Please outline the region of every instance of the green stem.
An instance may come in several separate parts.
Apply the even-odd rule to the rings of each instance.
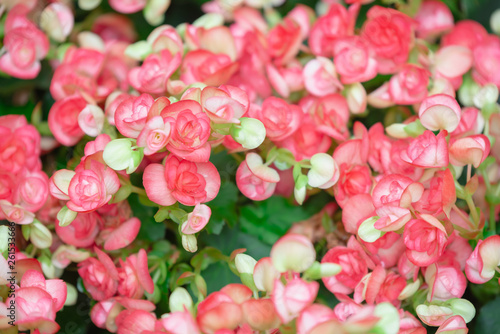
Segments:
[[[494,205],[490,204],[489,205],[489,227],[491,232],[496,233],[496,224],[495,213],[495,209]]]
[[[467,203],[471,214],[473,219],[474,224],[476,228],[479,226],[480,218],[477,212],[476,207],[470,194],[467,194],[465,199]]]
[[[146,191],[143,189],[139,187],[133,186],[132,184],[131,189],[131,191],[139,195],[147,196]]]

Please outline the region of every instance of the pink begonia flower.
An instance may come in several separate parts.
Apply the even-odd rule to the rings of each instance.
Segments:
[[[88,212],[90,213],[79,214],[69,226],[60,226],[58,220],[55,221],[55,229],[56,233],[63,242],[70,245],[73,245],[80,248],[86,248],[94,245],[96,237],[102,224],[102,219],[97,212]]]
[[[451,45],[442,48],[435,54],[434,63],[435,69],[439,75],[449,79],[457,78],[462,76],[469,71],[472,66],[473,60],[472,54],[471,50],[463,46],[457,45]]]
[[[115,124],[115,113],[119,105],[124,101],[128,99],[128,98],[132,96],[130,94],[119,91],[114,91],[107,97],[105,103],[105,107],[104,109],[106,118],[109,123],[110,124],[114,126]]]
[[[400,328],[398,334],[426,334],[427,332],[426,328],[425,328],[419,320],[414,317],[411,313],[407,311],[399,310],[400,316]]]
[[[347,9],[343,6],[339,4],[333,4],[324,16],[319,17],[311,29],[308,42],[312,52],[317,56],[325,57],[329,58],[333,56],[335,41],[343,37],[353,35],[354,26],[359,6],[352,6]]]
[[[449,161],[448,146],[446,141],[447,131],[445,130],[441,131],[437,136],[427,129],[423,134],[412,140],[406,150],[402,151],[400,155],[402,160],[414,166],[424,168],[432,168],[447,167]]]
[[[42,273],[38,271],[34,270],[27,270],[22,277],[20,284],[20,288],[35,287],[41,288],[51,295],[55,312],[59,311],[64,305],[66,301],[67,293],[67,289],[66,284],[63,280],[57,279],[52,279],[46,280]]]
[[[110,136],[107,134],[102,134],[98,136],[97,136],[95,140],[91,141],[88,142],[85,146],[84,150],[84,154],[85,156],[89,156],[93,154],[104,150],[106,146],[111,140]]]
[[[272,61],[278,66],[285,65],[297,55],[302,41],[302,36],[299,24],[290,18],[285,18],[282,22],[278,24],[270,30],[267,36],[267,40],[269,48],[268,52],[269,52]]]
[[[414,39],[413,24],[411,18],[396,10],[379,6],[372,6],[367,13],[367,19],[362,28],[361,37],[365,39],[375,52],[378,68],[378,72],[382,74],[391,74],[397,72],[400,66],[406,63]],[[375,31],[379,33],[372,33]]]
[[[13,202],[13,198],[16,191],[16,180],[15,176],[11,173],[6,171],[1,171],[0,174],[0,200],[6,200],[6,201],[11,203]]]
[[[406,224],[404,232],[404,242],[407,248],[406,254],[411,262],[417,266],[424,267],[436,262],[443,253],[447,243],[447,234],[445,229],[441,222],[434,217],[427,214],[422,214],[421,218],[413,219]]]
[[[449,218],[451,210],[456,201],[456,195],[455,180],[450,170],[448,168],[443,171],[436,172],[435,176],[428,181],[428,185],[424,191],[419,201],[413,204],[414,208],[420,212],[432,214],[437,214],[444,212]]]
[[[162,316],[161,323],[164,328],[170,333],[175,334],[182,334],[186,333],[199,334],[201,333],[195,320],[189,311],[179,311],[170,313],[166,316]]]
[[[303,112],[299,106],[290,104],[279,98],[275,97],[269,97],[263,101],[262,108],[255,105],[251,105],[249,113],[250,117],[260,120],[264,125],[266,129],[266,136],[273,141],[281,141],[292,135],[300,126],[303,116]]]
[[[155,330],[157,326],[158,321],[156,317],[153,312],[149,312],[141,309],[127,309],[122,311],[116,316],[115,321],[117,330],[116,331],[117,334],[140,334],[157,333]]]
[[[313,121],[310,115],[305,114],[301,125],[292,135],[277,143],[278,146],[285,148],[291,151],[297,161],[305,159],[310,159],[315,153],[326,153],[331,145],[331,138],[322,132],[318,131],[316,124]]]
[[[364,82],[373,79],[377,73],[377,62],[374,57],[374,53],[365,40],[358,36],[349,36],[336,40],[334,47],[334,58],[335,68],[340,76],[342,84],[352,84],[358,82]]]
[[[419,200],[424,189],[421,183],[414,182],[409,178],[399,174],[390,174],[381,178],[375,186],[372,193],[373,203],[376,208],[379,208],[383,206],[396,206],[405,207],[411,203]]]
[[[234,303],[240,304],[240,305],[246,301],[251,299],[253,294],[252,290],[246,286],[242,284],[236,283],[232,283],[225,286],[221,289],[220,288],[220,292],[224,293],[232,299]]]
[[[137,138],[137,146],[144,147],[144,155],[151,155],[165,148],[170,140],[171,134],[171,130],[173,122],[169,120],[165,120],[160,116],[155,116],[150,119],[147,122]]]
[[[327,321],[338,319],[333,310],[328,307],[324,305],[318,304],[312,304],[304,309],[300,314],[297,320],[297,334],[308,334],[315,327]]]
[[[183,223],[182,228],[181,226],[182,233],[187,234],[192,234],[197,233],[203,229],[209,221],[211,214],[211,209],[207,205],[201,204],[197,204],[192,212],[188,214],[187,221]]]
[[[104,112],[99,106],[88,104],[80,113],[78,116],[78,124],[82,131],[89,136],[93,137],[97,137],[102,131],[104,126],[105,116]]]
[[[32,23],[27,20],[24,23],[9,29],[6,24],[4,43],[4,47],[6,51],[0,58],[0,71],[4,72],[14,77],[22,79],[33,79],[37,77],[41,69],[41,65],[40,61],[45,58],[49,50],[49,42],[47,36]],[[9,11],[8,17],[11,15]]]
[[[449,318],[454,314],[453,310],[449,307],[445,306],[432,305],[434,304],[428,305],[422,304],[416,307],[416,312],[420,320],[426,325],[436,327],[440,326]]]
[[[80,128],[78,120],[80,112],[87,106],[87,102],[79,95],[71,95],[55,102],[49,112],[48,123],[51,131],[56,139],[62,144],[68,146],[74,146],[84,135],[84,131]]]
[[[350,165],[343,163],[340,166],[340,176],[338,181],[334,187],[334,192],[335,198],[340,207],[344,207],[350,198],[359,194],[369,193],[372,186],[372,179],[370,170],[367,165],[360,165],[356,164]]]
[[[423,68],[412,64],[406,64],[401,67],[399,72],[392,76],[389,82],[389,93],[393,102],[402,105],[409,105],[421,102],[428,95],[427,88],[429,82],[430,72]]]
[[[48,334],[57,333],[60,327],[55,321],[56,313],[52,296],[41,287],[32,286],[32,287],[17,288],[15,301],[17,305],[17,309],[16,324],[21,331],[37,329]]]
[[[218,26],[207,28],[188,24],[186,27],[184,39],[189,50],[196,50],[200,49],[209,51],[215,54],[224,54],[228,56],[233,60],[236,60],[237,56],[237,52],[234,38],[229,28],[225,26]],[[173,36],[171,32],[165,29],[165,32],[169,32],[169,37],[173,43],[177,44],[176,37]],[[178,50],[182,52],[182,49]]]
[[[312,22],[315,17],[315,13],[313,9],[305,5],[301,4],[297,4],[287,15],[286,17],[290,18],[296,22],[300,27],[302,39],[306,39],[308,36],[313,22]]]
[[[421,104],[418,112],[420,121],[424,127],[432,131],[445,130],[452,133],[459,125],[461,117],[461,109],[457,101],[451,96],[444,94],[438,94],[427,97]]]
[[[183,45],[183,41],[179,34],[173,26],[167,25],[161,25],[153,30],[150,34],[147,39],[148,43],[151,45],[153,52],[158,52],[162,50],[168,50],[173,55],[183,51],[184,47]]]
[[[494,235],[483,240],[479,240],[476,247],[466,262],[465,270],[468,280],[476,284],[482,284],[490,280],[494,277],[498,266],[500,266],[500,236]]]
[[[449,153],[450,155],[450,162],[456,166],[463,166],[470,164],[477,168],[488,156],[490,152],[490,140],[484,135],[480,134],[461,138],[450,141]]]
[[[342,222],[347,233],[356,234],[358,230],[360,224],[367,219],[375,215],[375,208],[373,204],[371,195],[366,193],[362,193],[353,196],[348,199],[344,205],[342,212]]]
[[[99,95],[98,88],[101,88],[97,81],[105,61],[105,55],[99,51],[88,49],[71,47],[66,51],[64,59],[60,66],[55,71],[51,82],[50,91],[56,101],[75,94],[82,92],[95,99],[99,99]],[[76,81],[79,85],[74,85]]]
[[[370,259],[377,265],[381,265],[385,268],[389,268],[397,265],[400,257],[401,253],[404,253],[405,247],[403,240],[400,234],[393,232],[387,232],[374,242],[371,243],[360,241],[362,245],[367,251],[368,254],[371,254]]]
[[[317,96],[324,96],[335,93],[342,89],[343,87],[338,78],[335,66],[330,59],[322,57],[318,57],[307,62],[303,69],[303,79],[306,90],[311,94]]]
[[[90,317],[92,321],[97,327],[105,329],[113,333],[117,331],[117,326],[115,322],[116,318],[123,309],[136,310],[143,310],[147,312],[153,312],[156,306],[151,302],[146,300],[140,300],[121,297],[114,297],[112,298],[98,302],[93,306],[90,313]]]
[[[203,50],[189,51],[184,57],[181,67],[181,74],[180,79],[187,85],[199,82],[201,82],[209,86],[219,86],[225,84],[238,69],[238,63],[231,60],[229,56],[222,54],[215,54],[209,51]]]
[[[152,279],[148,270],[148,261],[146,251],[142,248],[137,254],[133,254],[127,257],[125,261],[120,258],[120,267],[118,267],[118,275],[119,279],[118,290],[119,295],[134,299],[140,299],[143,295],[145,291],[152,295],[154,288],[154,284]]]
[[[372,106],[376,108],[382,109],[390,107],[396,103],[392,100],[392,96],[389,92],[389,82],[386,82],[370,93],[367,97],[367,103]]]
[[[461,298],[463,295],[467,286],[467,280],[461,269],[457,266],[436,264],[432,264],[426,268],[425,275],[425,280],[430,288],[427,297],[427,301],[441,300],[445,301],[452,298]]]
[[[66,5],[62,3],[51,3],[42,11],[40,19],[40,25],[50,38],[56,41],[60,42],[64,42],[65,40],[70,34],[73,29],[74,23],[74,16],[70,8]]]
[[[114,171],[99,161],[91,159],[87,165],[88,166],[80,165],[75,169],[76,173],[72,175],[71,171],[60,172],[53,175],[49,184],[52,195],[61,199],[69,198],[67,205],[70,210],[83,213],[93,211],[108,203],[113,195],[117,192],[120,187],[119,179]],[[60,181],[66,188],[62,189],[57,187]]]
[[[128,43],[133,43],[135,40],[136,42],[137,34],[131,20],[126,16],[115,13],[106,13],[98,16],[93,22],[92,26],[91,31],[101,37],[105,43],[111,42],[120,41]]]
[[[247,197],[253,200],[260,201],[269,198],[274,192],[277,183],[280,179],[278,173],[273,169],[263,164],[262,158],[257,153],[247,153],[245,161],[242,162],[238,168],[236,174],[236,183],[240,191]]]
[[[119,132],[123,135],[130,138],[137,138],[146,124],[149,110],[150,110],[154,102],[153,97],[147,94],[142,94],[140,97],[132,96],[120,103],[115,112],[115,125]]]
[[[466,334],[468,333],[468,329],[465,321],[460,315],[456,315],[449,318],[444,322],[442,323],[436,332],[436,334],[444,334],[448,333],[457,334]]]
[[[108,255],[97,248],[93,248],[97,254],[98,258],[89,258],[79,264],[78,274],[82,277],[83,283],[86,289],[95,300],[100,301],[105,300],[115,295],[117,291],[119,278],[117,269],[112,260]]]
[[[73,262],[78,263],[83,261],[87,259],[90,255],[90,253],[86,251],[76,249],[74,246],[64,245],[60,245],[52,255],[51,259],[53,264],[56,268],[64,269],[69,266]]]
[[[109,3],[112,8],[118,12],[125,14],[128,14],[137,12],[143,9],[146,5],[147,1],[145,0],[110,0]]]
[[[28,171],[33,171],[41,169],[41,164],[40,157],[41,149],[40,145],[41,137],[39,133],[34,126],[27,123],[25,116],[13,115],[0,116],[0,135],[2,139],[0,143],[0,170],[17,175],[25,167]]]
[[[273,303],[276,311],[282,323],[286,324],[298,316],[305,308],[313,303],[317,295],[319,288],[319,283],[314,281],[310,282],[306,282],[300,278],[295,278],[288,281],[285,286],[278,278],[274,281],[274,288],[271,297]]]
[[[457,45],[466,47],[471,50],[489,35],[486,30],[480,23],[470,20],[463,20],[458,22],[453,28],[452,31],[442,37],[441,42],[441,46],[443,47],[451,45]]]
[[[24,208],[19,205],[14,205],[9,202],[5,200],[0,200],[0,214],[2,218],[14,223],[22,225],[31,224],[36,215]]]
[[[99,239],[104,239],[104,250],[110,251],[119,249],[124,248],[129,245],[134,241],[138,234],[141,226],[141,223],[139,219],[135,217],[132,217],[124,222],[116,228],[108,230],[103,230],[99,236]],[[104,232],[107,234],[104,236]]]
[[[238,123],[240,118],[248,111],[249,105],[249,99],[247,93],[243,90],[237,87],[227,85],[223,85],[218,88],[214,87],[205,87],[202,91],[200,97],[200,103],[203,109],[213,123]]]
[[[313,102],[309,110],[311,117],[316,124],[318,131],[322,132],[338,141],[344,141],[348,136],[347,122],[348,122],[350,115],[346,99],[341,94],[335,93],[319,98]]]
[[[338,264],[342,267],[342,271],[338,274],[334,276],[323,278],[323,281],[328,290],[334,293],[348,294],[352,293],[357,285],[368,272],[367,264],[361,253],[356,250],[341,246],[337,246],[329,250],[322,259],[321,263],[334,263]]]
[[[362,279],[355,289],[354,296],[354,300],[360,304],[364,299],[369,304],[378,304],[384,302],[389,302],[396,306],[399,306],[400,302],[398,298],[400,294],[406,286],[406,279],[403,277],[391,271],[387,271],[383,267],[379,265],[369,274]]]
[[[286,66],[280,67],[276,67],[271,64],[267,64],[266,68],[269,81],[272,86],[278,93],[280,95],[285,98],[289,97],[291,93],[300,91],[304,89],[304,85],[302,73],[303,71],[303,67],[299,61],[295,60],[291,60]]]
[[[272,292],[274,284],[275,279],[279,278],[281,276],[280,272],[276,270],[270,257],[265,257],[260,259],[257,263],[254,268],[253,276],[256,287],[261,291],[265,291],[269,293]]]
[[[178,53],[173,56],[168,50],[163,50],[158,54],[152,54],[148,56],[140,67],[133,68],[128,74],[128,80],[133,87],[140,92],[156,95],[160,95],[165,93],[167,89],[167,82],[172,74],[175,72],[180,65],[182,60],[181,55]]]
[[[453,16],[449,8],[445,4],[440,1],[432,0],[424,0],[422,3],[415,17],[417,25],[416,28],[416,33],[417,37],[428,40],[432,40],[449,31],[454,27],[454,21]]]
[[[208,116],[203,111],[201,106],[198,102],[190,100],[182,100],[167,106],[161,111],[161,115],[165,121],[171,121],[171,136],[166,148],[172,153],[181,158],[195,162],[208,162],[210,155],[211,148],[208,142],[211,133],[210,120]]]
[[[221,329],[229,329],[233,330],[239,326],[243,317],[241,306],[234,302],[227,294],[218,291],[211,294],[198,305],[197,322],[199,327],[202,332],[210,333],[214,333]]]
[[[452,138],[460,137],[468,135],[472,135],[479,134],[483,131],[485,125],[485,121],[483,117],[478,109],[473,107],[467,107],[462,109],[461,115],[460,122],[456,129],[451,133]],[[490,120],[491,123],[491,117]]]
[[[32,212],[35,212],[42,208],[47,200],[49,194],[48,187],[48,183],[49,179],[45,173],[39,170],[36,170],[31,172],[25,169],[18,175],[17,184],[15,191],[14,198],[16,202],[24,208]]]
[[[484,85],[488,83],[492,83],[500,89],[500,76],[497,71],[500,67],[500,38],[497,36],[491,35],[485,38],[474,47],[473,52],[474,63],[473,68],[473,77],[479,84]]]
[[[200,203],[208,202],[215,198],[220,188],[220,176],[214,165],[210,162],[198,163],[191,162],[187,160],[182,160],[171,154],[165,161],[165,165],[157,164],[151,164],[147,166],[144,172],[143,179],[144,186],[149,199],[158,204],[166,206],[172,205],[178,201],[184,205],[193,206]]]
[[[271,299],[266,299],[262,298],[260,299],[250,299],[242,303],[241,305],[243,316],[244,321],[250,325],[252,329],[261,331],[270,330],[279,327],[280,323],[280,320]]]

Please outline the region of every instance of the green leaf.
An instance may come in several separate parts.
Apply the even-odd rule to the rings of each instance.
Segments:
[[[492,333],[496,332],[500,327],[500,317],[498,316],[498,312],[500,309],[500,297],[497,298],[483,306],[479,311],[476,321],[475,332],[478,333]]]
[[[254,236],[268,245],[272,245],[282,236],[283,236],[294,223],[307,219],[321,210],[328,201],[331,200],[327,194],[321,193],[311,198],[305,202],[303,206],[296,206],[283,197],[274,196],[264,201],[245,206],[241,210],[241,227],[242,231]]]
[[[228,257],[224,255],[221,251],[215,248],[211,247],[207,247],[199,252],[191,259],[190,263],[197,272],[206,269],[209,265],[218,261],[227,261]]]
[[[216,198],[206,204],[210,207],[212,212],[210,220],[206,227],[207,232],[213,234],[219,234],[226,223],[230,226],[234,226],[238,220],[238,215],[236,209],[236,205],[239,192],[235,184],[231,182],[223,182]]]

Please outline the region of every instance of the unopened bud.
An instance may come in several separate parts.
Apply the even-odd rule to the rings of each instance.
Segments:
[[[133,139],[127,138],[113,140],[107,144],[104,150],[103,154],[103,158],[107,165],[113,169],[118,171],[125,170],[129,174],[133,173],[138,167],[142,161],[144,154],[143,148],[136,148],[132,147]]]
[[[206,29],[210,29],[224,24],[224,18],[221,14],[215,13],[207,13],[197,19],[193,22],[193,26],[200,27],[202,27]]]
[[[346,86],[346,98],[349,110],[353,114],[360,114],[365,112],[367,104],[367,94],[365,89],[363,85],[359,82]]]
[[[240,274],[246,273],[247,274],[253,274],[254,268],[257,262],[257,261],[250,256],[245,254],[237,254],[235,258],[235,264],[237,269]]]
[[[66,300],[64,304],[66,306],[72,306],[76,304],[78,295],[78,292],[74,285],[70,284],[71,283],[66,283],[67,291],[67,295]]]
[[[65,5],[61,3],[52,3],[45,8],[41,14],[40,19],[40,25],[43,30],[47,33],[49,37],[55,41],[59,42],[63,42],[71,32],[73,28],[74,22],[74,18],[72,13],[70,9]]]
[[[294,195],[295,199],[300,205],[304,202],[307,188],[306,187],[308,182],[308,178],[307,176],[302,174],[297,179],[295,183],[294,191]]]
[[[57,218],[59,222],[59,226],[63,226],[62,227],[70,225],[77,215],[77,212],[70,210],[67,206],[63,206],[65,207],[61,208],[57,215]]]
[[[266,136],[266,131],[264,126],[262,122],[256,119],[244,117],[240,119],[240,125],[232,124],[230,131],[232,138],[239,143],[245,148],[250,149],[254,149],[261,145],[264,140]]]
[[[492,30],[495,34],[500,35],[500,9],[498,9],[494,11],[490,18],[490,26]]]
[[[169,301],[169,305],[171,313],[172,312],[180,311],[184,311],[184,308],[191,310],[193,305],[193,303],[192,299],[190,295],[186,289],[182,287],[177,287],[172,293],[170,296]]]
[[[480,109],[490,104],[496,103],[498,99],[499,95],[499,91],[497,87],[493,84],[486,84],[486,85],[480,88],[475,95],[474,94],[473,101],[475,106]]]
[[[385,233],[375,228],[374,225],[376,222],[380,217],[376,216],[367,219],[361,223],[358,229],[358,235],[363,241],[371,243],[374,242],[380,238]]]
[[[129,45],[125,50],[125,55],[137,60],[143,60],[149,55],[153,52],[151,45],[146,41],[140,41]]]
[[[148,23],[154,26],[160,25],[164,20],[164,15],[171,3],[171,0],[148,0],[148,1],[143,11],[144,17]]]
[[[316,258],[316,252],[310,240],[303,235],[295,234],[287,234],[278,240],[273,246],[271,250],[271,257],[274,267],[280,272],[284,272],[291,271],[299,273],[303,272],[309,268],[314,262]]]
[[[52,244],[52,235],[50,231],[49,231],[47,227],[37,220],[36,220],[32,223],[32,227],[30,233],[30,239],[31,241],[37,248],[42,249],[49,248]]]
[[[182,237],[182,242],[183,248],[187,251],[192,253],[196,252],[198,248],[197,245],[197,240],[195,235],[191,234],[192,235],[187,235],[183,234]]]

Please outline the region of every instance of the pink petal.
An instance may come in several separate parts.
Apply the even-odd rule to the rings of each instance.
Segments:
[[[172,195],[165,178],[165,167],[160,164],[149,164],[145,169],[143,177],[143,182],[148,198],[152,201],[158,204],[165,206],[169,206],[177,202],[175,198]]]
[[[104,247],[105,250],[110,251],[119,249],[123,248],[127,246],[134,241],[138,234],[141,226],[141,223],[139,219],[135,217],[131,218],[119,226],[119,227],[112,231],[105,242]]]

